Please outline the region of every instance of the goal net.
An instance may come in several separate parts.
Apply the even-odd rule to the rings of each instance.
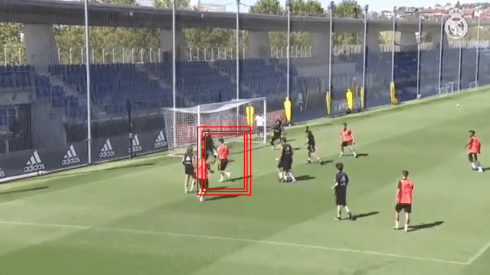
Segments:
[[[236,126],[250,126],[252,131],[252,137],[251,141],[257,143],[265,143],[267,127],[266,118],[266,98],[253,98],[255,99],[231,100],[233,101],[199,105],[194,107],[182,108],[162,108],[165,121],[165,127],[170,151],[171,150],[184,148],[190,145],[197,145],[198,136],[197,127],[202,126],[210,131],[224,130],[218,126],[224,126],[229,127],[228,130],[235,131],[244,130]],[[244,138],[231,134],[229,135],[213,135],[214,139],[223,138],[229,141],[239,140]],[[214,144],[218,144],[216,139]],[[237,127],[234,130],[233,126]]]

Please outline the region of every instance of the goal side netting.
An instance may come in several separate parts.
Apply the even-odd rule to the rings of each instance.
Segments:
[[[206,130],[217,131],[225,129],[220,126],[225,126],[231,131],[240,130],[239,126],[250,126],[252,131],[252,136],[251,141],[254,143],[265,143],[267,134],[266,105],[266,98],[256,98],[250,99],[236,100],[225,102],[206,104],[185,108],[162,108],[165,122],[165,129],[169,146],[169,150],[175,150],[174,153],[181,153],[182,149],[191,145],[197,145],[198,135],[197,126],[204,126]],[[214,143],[218,144],[216,139],[223,138],[228,142],[239,141],[243,140],[243,136],[238,136],[234,134],[228,135],[213,135]]]

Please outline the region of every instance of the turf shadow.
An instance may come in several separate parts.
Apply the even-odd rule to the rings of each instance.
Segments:
[[[19,193],[31,191],[41,190],[49,188],[48,186],[39,186],[41,187],[37,187],[26,189],[20,190],[16,190],[4,192],[1,192],[0,195],[3,195],[15,193]]]
[[[147,163],[139,163],[127,165],[120,166],[116,167],[108,168],[105,170],[116,170],[121,169],[134,168],[148,166],[152,166],[156,164],[155,162],[151,162]]]
[[[332,160],[327,160],[323,161],[324,160],[320,161],[320,165],[322,165],[322,166],[326,164],[331,163],[334,161]]]
[[[445,222],[441,221],[435,221],[437,222],[429,223],[422,223],[417,225],[413,225],[409,226],[409,228],[408,232],[411,232],[419,230],[431,228],[439,226],[443,224]]]
[[[312,177],[308,175],[301,175],[303,176],[299,176],[295,177],[297,181],[306,181],[311,180],[316,178],[314,177]]]
[[[212,201],[224,199],[233,198],[240,197],[237,195],[225,195],[221,196],[217,196],[208,198],[206,198],[206,201]]]
[[[365,153],[361,153],[356,155],[359,157],[366,157],[370,155],[366,153]]]
[[[352,216],[356,219],[357,219],[371,216],[379,214],[379,211],[371,211],[373,212],[358,214]]]
[[[240,180],[245,178],[244,176],[240,176],[242,177],[232,178],[231,181],[233,182],[237,180]],[[252,177],[252,175],[248,175],[246,178],[250,178]]]
[[[484,171],[490,170],[490,167],[485,167],[487,168],[483,168],[483,172]]]

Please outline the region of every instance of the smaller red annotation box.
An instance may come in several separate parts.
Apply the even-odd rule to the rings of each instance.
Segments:
[[[212,196],[251,196],[251,155],[252,126],[198,126],[197,129],[197,142],[198,146],[197,151],[197,162],[203,164],[208,161],[207,160],[206,154],[203,154],[203,149],[205,152],[206,144],[206,137],[210,135],[215,136],[243,136],[243,188],[227,188],[226,187],[214,188],[210,187],[219,183],[209,182],[207,188],[201,188],[204,186],[198,186],[197,191],[197,195]],[[197,165],[196,170],[196,174],[199,175],[199,169],[200,165]],[[225,184],[230,181],[225,181],[219,185]],[[234,174],[238,172],[234,166]],[[240,156],[232,155],[235,159]],[[198,184],[202,184],[198,180]],[[209,174],[205,173],[206,177]],[[232,175],[232,182],[233,180],[233,173]],[[200,167],[205,167],[204,165]]]

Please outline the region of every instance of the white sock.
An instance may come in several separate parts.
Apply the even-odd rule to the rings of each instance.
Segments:
[[[289,176],[290,176],[293,182],[296,182],[296,180],[294,176],[291,172],[289,172]]]
[[[398,229],[399,227],[399,221],[395,221],[395,228]]]
[[[409,231],[408,230],[408,223],[405,223],[405,232]]]
[[[474,162],[471,163],[473,169],[476,169],[476,166]]]

